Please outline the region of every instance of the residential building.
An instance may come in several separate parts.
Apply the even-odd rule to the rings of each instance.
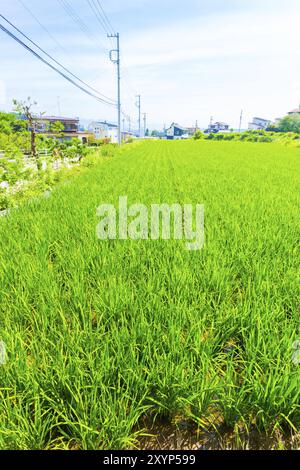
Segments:
[[[127,141],[129,139],[136,139],[137,137],[136,138],[136,133],[129,131],[122,131],[121,136],[122,134],[122,139],[123,141]]]
[[[188,127],[186,130],[189,136],[193,136],[196,132],[197,131],[199,130],[199,127]]]
[[[84,144],[88,144],[90,140],[94,137],[93,133],[88,131],[83,131],[79,130],[77,134],[77,138]]]
[[[79,124],[79,118],[72,118],[56,116],[41,116],[36,118],[35,117],[36,129],[36,133],[42,133],[48,135],[52,135],[55,133],[52,128],[54,124],[59,122],[63,127],[62,132],[61,132],[66,140],[69,140],[77,137]]]
[[[249,125],[248,129],[251,130],[264,130],[268,128],[271,125],[272,121],[265,119],[257,117],[254,117],[251,123],[249,123]]]
[[[287,115],[298,114],[300,115],[300,105],[299,108],[294,109],[287,113],[289,114]]]
[[[114,124],[110,123],[106,121],[92,121],[88,127],[90,132],[92,132],[97,140],[100,139],[109,139],[113,143],[117,143],[118,141],[118,126]]]
[[[175,140],[184,139],[188,137],[188,133],[186,128],[183,127],[176,123],[172,123],[170,127],[171,128],[166,129],[165,133],[168,140]]]
[[[218,122],[218,121],[214,123],[209,124],[208,131],[210,132],[214,132],[216,133],[222,131],[229,131],[229,124],[227,124],[223,122]]]

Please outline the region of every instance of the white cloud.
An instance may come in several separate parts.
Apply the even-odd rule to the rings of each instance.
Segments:
[[[151,126],[161,126],[175,120],[187,125],[193,124],[196,118],[203,127],[208,124],[211,115],[237,126],[241,108],[245,109],[245,123],[257,114],[270,118],[278,117],[297,105],[300,97],[298,50],[300,37],[299,20],[300,2],[272,0],[244,2],[232,0],[186,1],[185,15],[174,20],[176,5],[168,0],[163,5],[157,0],[111,0],[103,3],[109,13],[120,22],[122,54],[125,60],[132,85],[128,88],[126,79],[122,81],[123,101],[126,111],[136,118],[137,114],[133,96],[137,92],[142,94],[143,110],[148,113]],[[64,114],[115,119],[114,109],[106,108],[74,89],[8,38],[4,38],[0,45],[2,76],[6,80],[8,101],[15,96],[30,95],[36,97],[42,109],[57,112],[57,95],[61,97],[62,107]],[[36,0],[30,0],[30,7],[36,5],[38,14],[43,13],[44,22],[69,53],[64,55],[46,35],[26,16],[26,31],[75,73],[109,96],[114,97],[116,92],[115,70],[104,50],[97,49],[76,27],[69,18],[62,15],[61,9],[54,10],[47,0],[42,4]],[[82,9],[82,0],[76,0],[73,5],[84,18],[89,18],[87,9]],[[164,13],[168,4],[173,5],[171,18]],[[8,12],[12,2],[4,1]],[[142,17],[144,21],[143,28],[138,27]],[[20,16],[15,23],[22,25]],[[15,6],[11,10],[13,15],[17,11]],[[198,5],[206,6],[202,12]],[[90,25],[96,32],[96,24]],[[101,41],[107,41],[103,35]]]
[[[132,69],[137,81],[142,82],[148,108],[154,116],[158,107],[164,110],[164,119],[168,121],[177,120],[189,125],[198,118],[203,126],[207,125],[210,115],[229,121],[233,126],[237,126],[241,107],[245,108],[245,121],[250,120],[254,114],[261,114],[267,117],[274,118],[286,112],[300,96],[300,86],[295,79],[300,73],[297,48],[300,41],[300,31],[298,25],[298,16],[287,9],[278,11],[237,13],[196,18],[137,33],[136,31],[124,43],[126,62]],[[295,8],[300,13],[300,4]]]

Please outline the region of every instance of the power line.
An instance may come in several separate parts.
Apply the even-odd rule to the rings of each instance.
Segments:
[[[64,48],[56,39],[47,28],[43,25],[32,11],[22,0],[18,0],[19,2],[22,6],[34,19],[40,26],[48,35],[56,44],[64,53],[68,53],[67,52]]]
[[[112,102],[112,104],[115,104],[115,101],[99,92],[99,91],[92,87],[70,71],[64,66],[33,41],[18,28],[6,18],[1,14],[0,15],[1,19],[2,18],[19,33],[29,41],[42,52],[53,61],[69,74],[74,78],[80,82],[94,92],[98,94],[104,98],[106,100],[108,100]]]
[[[113,42],[113,38],[120,36],[116,32],[103,7],[100,0],[86,0],[98,21],[100,25],[102,30],[106,32],[111,42],[113,50],[116,48]],[[122,78],[124,78],[127,84],[126,88],[130,88],[134,97],[136,94],[129,82],[129,78],[126,70],[125,69],[126,75],[122,73]],[[119,48],[117,53],[119,60],[119,64],[120,66],[121,54]],[[131,97],[131,93],[129,92],[127,97]],[[120,82],[121,76],[119,76],[118,83]],[[119,103],[120,109],[122,104]],[[120,73],[120,67],[119,69],[119,75]],[[123,113],[122,109],[120,113]]]
[[[4,32],[30,52],[37,58],[49,67],[75,86],[82,91],[92,97],[96,99],[100,102],[107,105],[115,107],[116,105],[105,100],[88,91],[87,89],[78,84],[73,80],[58,69],[47,61],[47,60],[40,56],[37,52],[32,49],[20,39],[11,32],[1,24],[0,25],[0,29],[4,31]]]
[[[87,0],[87,1],[95,16],[99,23],[105,34],[109,35],[110,33],[110,31],[108,30],[104,20],[102,18],[99,8],[95,2],[94,0]]]
[[[79,28],[82,32],[83,34],[87,36],[90,41],[95,44],[101,48],[107,49],[102,42],[99,42],[98,39],[92,32],[83,20],[76,12],[72,6],[71,6],[67,0],[57,0],[60,4],[67,14]]]
[[[106,23],[111,30],[111,33],[112,31],[115,35],[115,31],[106,13],[105,12],[104,8],[103,8],[101,3],[100,0],[97,0],[97,2],[99,6],[101,11],[102,11],[103,17],[106,22]]]

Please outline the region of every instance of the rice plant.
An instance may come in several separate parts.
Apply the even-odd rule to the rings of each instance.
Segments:
[[[204,428],[221,422],[233,430],[240,426],[269,434],[278,429],[296,432],[300,425],[300,368],[294,357],[293,343],[300,339],[300,272],[299,268],[300,230],[300,150],[273,144],[230,142],[188,141],[184,142],[151,142],[124,149],[119,155],[78,175],[66,184],[57,185],[49,198],[37,199],[14,210],[0,221],[0,340],[6,344],[6,362],[0,365],[0,449],[123,449],[138,446],[140,436],[149,432],[141,425],[144,421],[187,419]],[[192,252],[186,251],[182,240],[98,240],[96,236],[97,208],[101,203],[117,204],[118,197],[127,195],[130,204],[179,203],[205,204],[205,242],[204,250]]]

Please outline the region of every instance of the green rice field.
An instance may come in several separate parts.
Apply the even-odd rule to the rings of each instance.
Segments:
[[[271,437],[296,435],[300,430],[300,348],[295,342],[300,339],[300,149],[276,144],[196,141],[153,141],[128,146],[121,154],[85,171],[67,183],[57,186],[50,197],[34,200],[0,219],[0,340],[6,343],[7,360],[0,368],[0,449],[125,449],[147,447],[147,435],[164,423],[177,429],[184,423],[192,433],[225,430],[237,436],[242,433]],[[199,251],[186,251],[184,240],[97,240],[96,229],[99,219],[95,210],[102,203],[118,204],[119,196],[128,196],[128,204],[205,204],[205,247]]]

